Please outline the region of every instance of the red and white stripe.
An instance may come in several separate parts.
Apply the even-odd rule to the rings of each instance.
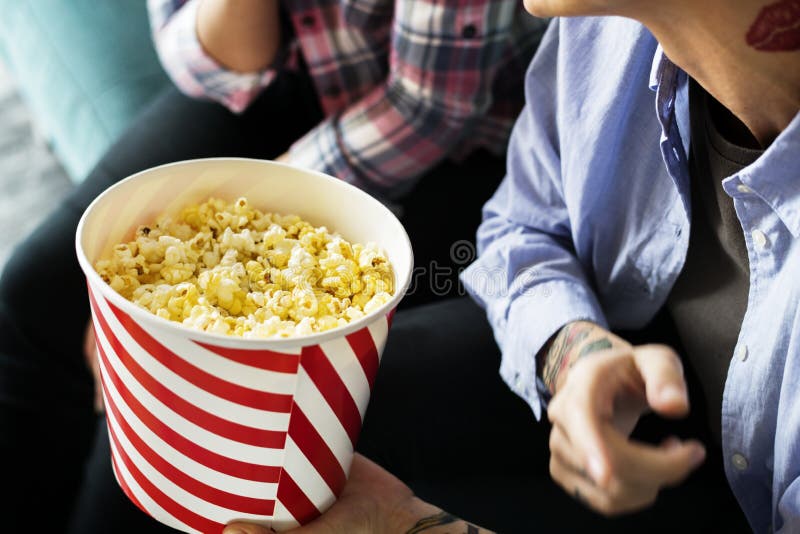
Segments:
[[[137,506],[163,523],[186,532],[218,532],[233,519],[251,520],[282,530],[314,520],[333,503],[343,488],[388,331],[392,313],[345,337],[280,352],[231,348],[192,340],[187,330],[158,328],[140,325],[101,294],[104,289],[89,287],[103,385],[114,471],[120,486]]]

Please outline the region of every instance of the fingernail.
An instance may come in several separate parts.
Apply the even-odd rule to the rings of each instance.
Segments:
[[[664,441],[663,445],[666,449],[671,450],[681,445],[681,440],[674,436],[670,436]]]
[[[687,402],[688,400],[685,390],[683,390],[675,386],[670,385],[665,387],[661,390],[660,397],[662,402],[666,403],[681,402]]]
[[[603,472],[603,468],[602,464],[598,458],[594,456],[590,456],[588,460],[588,470],[593,480],[598,481],[602,478]]]
[[[705,448],[701,445],[694,446],[691,454],[691,458],[694,466],[698,465],[704,461],[706,454]]]

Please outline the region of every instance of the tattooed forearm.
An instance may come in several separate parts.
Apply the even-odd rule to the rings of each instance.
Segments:
[[[599,339],[594,341],[582,347],[578,354],[576,359],[579,359],[589,354],[597,351],[604,350],[611,348],[612,344],[610,340],[606,337]]]
[[[414,534],[428,530],[439,526],[456,523],[461,523],[465,525],[466,530],[462,531],[466,534],[479,534],[481,529],[460,519],[444,511],[420,520],[410,529],[405,534]],[[456,525],[454,526],[458,527],[461,525]]]
[[[565,371],[580,359],[587,355],[612,348],[613,344],[613,336],[603,329],[592,323],[584,321],[577,321],[566,325],[560,330],[549,345],[545,348],[540,360],[542,380],[551,393],[555,395],[558,385],[565,375]]]
[[[577,322],[568,324],[561,329],[556,336],[545,355],[544,366],[542,374],[542,378],[547,388],[554,394],[558,377],[569,362],[568,354],[578,345],[586,339],[593,327],[590,323]]]

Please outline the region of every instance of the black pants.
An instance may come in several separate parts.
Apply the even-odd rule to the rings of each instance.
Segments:
[[[453,513],[500,532],[699,532],[748,532],[747,524],[725,480],[719,448],[713,446],[694,375],[687,371],[693,410],[685,421],[668,421],[652,416],[643,417],[633,436],[656,444],[669,435],[700,438],[708,447],[709,455],[705,464],[680,487],[664,490],[654,507],[644,512],[609,520],[591,512],[568,495],[549,478],[548,422],[536,422],[529,407],[506,387],[497,374],[501,358],[482,310],[467,298],[452,299],[399,313],[395,319],[367,413],[359,449],[411,485],[417,494]],[[660,314],[647,328],[637,332],[618,332],[635,343],[654,342],[677,344],[674,327],[666,314]]]
[[[678,526],[691,531],[713,531],[739,517],[716,464],[701,471],[685,489],[667,492],[659,506],[649,513],[610,523],[582,509],[552,483],[547,473],[547,425],[535,423],[528,407],[502,384],[497,375],[499,356],[482,312],[465,297],[423,305],[443,295],[456,296],[459,291],[455,276],[470,259],[469,245],[480,217],[479,210],[503,174],[502,161],[479,153],[461,164],[443,163],[426,176],[403,201],[404,222],[414,245],[418,266],[426,267],[394,323],[358,447],[409,483],[421,496],[473,521],[504,532],[573,531],[578,527],[614,531],[651,531]],[[186,99],[172,89],[159,98],[104,158],[92,174],[13,255],[0,280],[0,472],[11,495],[2,501],[3,529],[9,531],[37,528],[78,533],[169,532],[138,510],[125,498],[112,477],[105,421],[92,412],[92,381],[82,354],[82,336],[89,314],[84,281],[72,248],[78,219],[89,202],[109,185],[141,169],[176,160],[213,156],[276,157],[321,118],[313,90],[306,79],[284,75],[242,116],[235,116],[215,105]]]
[[[300,74],[285,73],[242,115],[233,115],[218,105],[186,98],[172,88],[160,96],[116,143],[89,176],[15,252],[0,277],[0,477],[9,482],[12,498],[1,500],[5,530],[17,530],[11,526],[44,516],[53,531],[62,531],[73,520],[76,532],[121,532],[130,525],[124,522],[92,529],[93,515],[117,518],[116,509],[103,503],[118,490],[108,478],[108,450],[102,420],[98,423],[91,407],[92,382],[82,355],[82,338],[89,316],[85,282],[74,253],[74,235],[79,217],[91,201],[110,185],[138,171],[172,161],[211,156],[276,157],[323,118],[310,79]],[[418,264],[436,267],[436,282],[415,275],[415,287],[403,306],[408,307],[458,293],[457,270],[470,260],[462,255],[451,262],[451,244],[473,240],[480,217],[480,208],[504,175],[504,160],[479,151],[460,164],[443,162],[421,179],[412,192],[399,200]]]

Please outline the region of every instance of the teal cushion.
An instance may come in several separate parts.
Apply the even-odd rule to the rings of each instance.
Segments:
[[[169,82],[160,65],[152,44],[147,17],[145,0],[0,0],[0,12],[3,20],[0,24],[0,53],[30,109],[37,126],[48,140],[70,175],[76,182],[82,180],[110,145],[129,124],[135,115]]]

